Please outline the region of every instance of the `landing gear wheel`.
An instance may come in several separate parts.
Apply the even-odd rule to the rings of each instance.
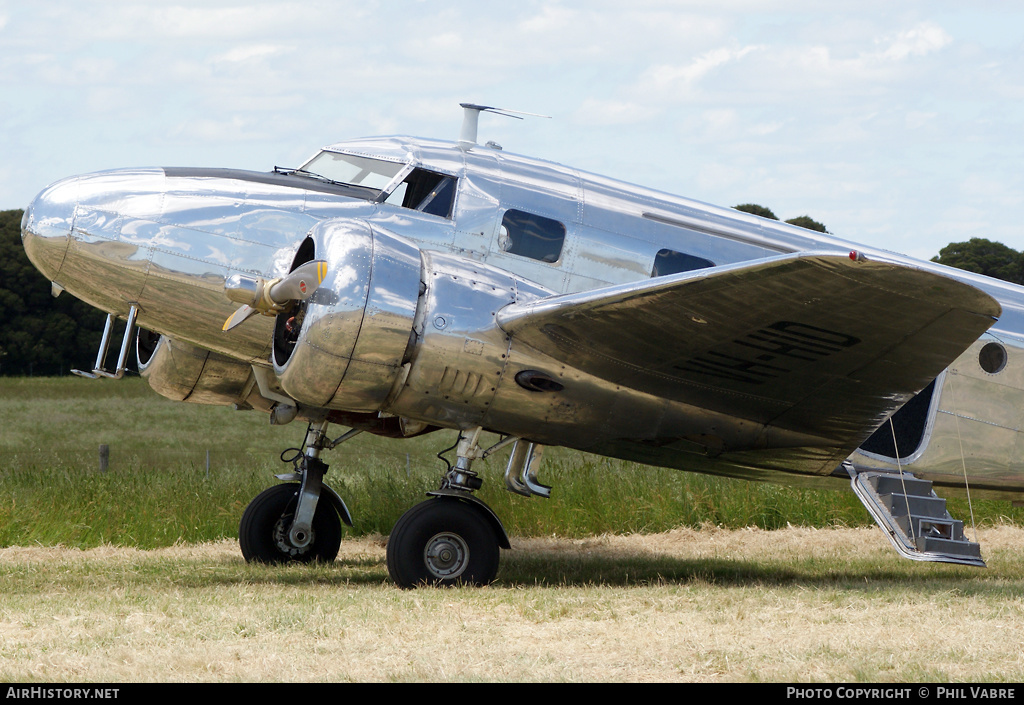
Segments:
[[[460,584],[482,586],[491,583],[497,575],[500,551],[496,533],[480,509],[459,500],[441,497],[427,500],[413,507],[400,518],[393,529],[387,543],[387,563],[390,576],[399,587],[409,588],[421,585],[447,586]]]
[[[292,545],[288,537],[298,499],[300,484],[289,483],[270,487],[255,498],[244,511],[239,528],[239,541],[243,555],[247,561],[273,564],[293,561],[306,563],[315,561],[332,562],[339,552],[342,531],[340,518],[327,501],[322,500],[318,503],[311,527],[312,536],[309,544],[301,548]]]

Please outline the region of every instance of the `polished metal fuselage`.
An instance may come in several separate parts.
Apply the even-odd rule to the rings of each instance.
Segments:
[[[1024,290],[1006,283],[842,241],[838,238],[484,147],[462,149],[450,142],[394,137],[341,142],[326,149],[424,168],[457,178],[457,191],[449,218],[383,202],[357,189],[318,183],[301,176],[220,170],[150,168],[112,171],[70,178],[46,188],[26,212],[22,236],[31,259],[53,282],[99,309],[122,316],[137,305],[139,326],[188,345],[273,373],[288,387],[306,390],[303,404],[362,412],[384,412],[452,428],[482,427],[538,441],[691,470],[770,480],[792,473],[822,478],[830,475],[829,453],[816,454],[794,440],[763,448],[763,430],[741,420],[716,419],[714,413],[612,385],[512,344],[494,322],[497,310],[510,303],[650,279],[659,250],[682,251],[720,266],[804,251],[857,251],[944,272],[991,294],[1004,307],[1001,319],[944,373],[930,408],[924,441],[902,466],[941,484],[963,485],[965,466],[972,485],[998,493],[1024,492],[1024,436]],[[359,288],[343,287],[344,272],[332,272],[334,300],[313,300],[319,318],[297,350],[313,363],[273,366],[273,319],[260,317],[225,334],[221,325],[237,306],[224,295],[225,280],[235,274],[269,278],[286,275],[302,240],[348,227],[345,261],[366,263]],[[515,208],[563,223],[565,242],[557,261],[545,261],[515,254],[502,242],[502,215]],[[646,438],[654,428],[691,425],[697,417],[732,434],[726,440],[742,452],[731,455],[614,440]],[[560,368],[557,373],[573,382],[575,397],[529,393],[512,381],[515,370]],[[1005,348],[1008,361],[1000,371],[986,373],[979,364],[980,347],[995,340]],[[863,466],[895,467],[895,459],[857,451],[851,460]],[[372,272],[393,274],[394,283],[373,283]],[[385,241],[396,255],[377,265]],[[330,348],[341,336],[352,343],[343,351]],[[241,380],[224,375],[252,393],[253,382]],[[423,278],[427,293],[415,288]]]

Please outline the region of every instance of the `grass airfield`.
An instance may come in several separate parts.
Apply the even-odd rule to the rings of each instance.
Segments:
[[[433,455],[452,443],[447,433],[394,442],[363,435],[327,454],[330,482],[347,502],[358,525],[347,533],[338,562],[324,566],[254,566],[243,563],[234,538],[244,505],[290,466],[277,461],[280,451],[300,443],[304,426],[273,427],[253,413],[173,403],[156,396],[139,378],[119,382],[37,378],[0,380],[0,680],[11,682],[324,681],[519,681],[1014,682],[1024,677],[1020,636],[1024,631],[1024,536],[1020,514],[1007,503],[973,501],[986,570],[900,560],[850,492],[820,492],[740,482],[632,465],[554,449],[546,455],[540,479],[555,486],[552,500],[518,498],[503,490],[504,456],[484,464],[482,498],[495,508],[513,539],[494,586],[484,589],[398,591],[387,579],[383,538],[399,515],[438,483],[442,464]],[[110,444],[110,469],[98,471],[98,444]],[[953,515],[967,520],[966,503],[954,502]]]
[[[1020,682],[1024,673],[1020,636],[1024,631],[1024,565],[1019,551],[1024,531],[1013,526],[982,531],[990,567],[984,570],[914,563],[898,559],[875,529],[679,530],[653,535],[514,539],[495,584],[487,588],[399,590],[387,581],[382,537],[348,538],[334,565],[265,567],[244,564],[233,541],[158,549],[15,547],[0,550],[0,680],[18,682],[757,682],[930,682]]]

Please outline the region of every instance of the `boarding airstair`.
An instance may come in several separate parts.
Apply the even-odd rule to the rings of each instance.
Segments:
[[[946,508],[946,501],[938,497],[932,490],[932,482],[914,477],[911,473],[870,469],[858,469],[848,461],[844,466],[850,476],[852,488],[900,554],[912,560],[954,563],[982,567],[986,566],[981,557],[979,544],[968,540],[964,535],[963,523],[952,518]]]

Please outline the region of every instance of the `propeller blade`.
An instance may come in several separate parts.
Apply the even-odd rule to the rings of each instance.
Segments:
[[[226,332],[241,324],[250,317],[258,312],[258,310],[244,304],[239,308],[230,316],[226,320],[222,327],[222,331]]]
[[[308,299],[320,285],[326,276],[328,269],[326,260],[314,260],[299,267],[271,287],[268,298],[278,305],[283,305],[291,301]]]
[[[233,275],[226,280],[225,291],[229,299],[243,304],[223,324],[222,331],[229,331],[242,323],[254,314],[263,312],[269,315],[282,310],[293,301],[302,301],[308,299],[318,288],[326,276],[328,269],[327,261],[321,260],[314,260],[299,267],[282,279],[269,281],[241,275]]]

